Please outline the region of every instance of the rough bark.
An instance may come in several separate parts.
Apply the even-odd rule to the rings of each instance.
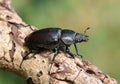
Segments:
[[[25,54],[26,48],[24,48],[24,38],[31,32],[36,28],[32,26],[27,26],[17,14],[11,6],[11,4],[10,6],[11,0],[0,0],[0,68],[6,70],[14,72],[18,74],[26,80],[28,84],[117,84],[117,82],[115,79],[111,78],[106,74],[105,74],[95,66],[84,60],[76,56],[74,60],[72,57],[71,59],[69,55],[62,52],[57,55],[53,64],[51,64],[51,61],[53,57],[54,53],[50,52],[43,52],[39,54],[33,55],[35,54],[30,54],[28,59],[24,60],[20,68],[20,65],[21,63]]]

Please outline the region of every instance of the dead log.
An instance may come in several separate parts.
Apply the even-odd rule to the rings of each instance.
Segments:
[[[18,74],[22,77],[27,81],[27,84],[117,84],[117,81],[106,74],[104,73],[95,66],[91,64],[87,61],[76,56],[74,60],[72,57],[71,59],[69,55],[62,52],[57,55],[53,64],[51,64],[51,61],[53,57],[54,53],[50,52],[43,52],[35,55],[31,53],[29,56],[31,58],[24,60],[22,64],[21,63],[26,52],[26,48],[24,46],[24,38],[36,28],[32,26],[26,26],[28,25],[24,22],[22,20],[17,14],[11,6],[11,0],[0,0],[0,68],[6,70],[14,72]],[[21,65],[21,67],[20,68],[20,63]]]

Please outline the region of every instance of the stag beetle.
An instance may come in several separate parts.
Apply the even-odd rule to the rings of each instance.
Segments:
[[[88,36],[86,34],[85,36],[86,30],[90,29],[88,27],[84,32],[84,34],[74,32],[74,31],[66,29],[56,28],[43,28],[45,29],[37,30],[33,32],[25,38],[25,43],[24,45],[28,48],[30,52],[35,53],[40,52],[40,51],[45,49],[47,50],[51,50],[55,52],[55,56],[60,50],[68,53],[71,54],[72,57],[74,57],[70,52],[68,47],[72,44],[74,44],[74,45],[77,55],[80,55],[78,54],[78,50],[76,44],[76,43],[85,42],[89,41],[88,40]]]

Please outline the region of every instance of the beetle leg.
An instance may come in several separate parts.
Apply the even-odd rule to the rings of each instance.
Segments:
[[[77,54],[77,56],[78,54],[79,56],[78,51],[76,44],[74,43],[75,50]]]
[[[23,62],[23,61],[27,59],[29,54],[31,53],[31,51],[29,52],[26,51],[20,64],[20,69],[21,67],[21,66]]]
[[[32,58],[36,53],[32,54],[34,55],[29,58],[28,55],[32,53],[32,51],[28,51],[30,52],[26,52],[24,55],[22,60],[20,64],[20,69],[21,67],[21,66],[24,60]]]
[[[82,55],[79,55],[78,50],[75,42],[74,44],[75,50],[78,56],[81,56],[82,59]]]
[[[66,47],[66,52],[73,58],[74,58],[74,54],[72,54],[67,46]]]
[[[52,61],[53,63],[55,59],[55,58],[58,53],[58,48],[55,48],[54,51],[54,55]]]
[[[50,69],[49,74],[51,74],[51,70],[56,56],[57,56],[58,52],[58,48],[57,47],[52,51],[54,51],[54,55],[52,59]]]

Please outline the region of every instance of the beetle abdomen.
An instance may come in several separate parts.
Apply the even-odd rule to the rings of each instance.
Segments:
[[[59,28],[45,28],[47,29],[42,29],[34,32],[29,35],[29,36],[25,38],[25,42],[26,44],[25,45],[32,48],[33,49],[35,49],[35,47],[49,49],[54,49],[58,44],[61,31],[61,29]]]

